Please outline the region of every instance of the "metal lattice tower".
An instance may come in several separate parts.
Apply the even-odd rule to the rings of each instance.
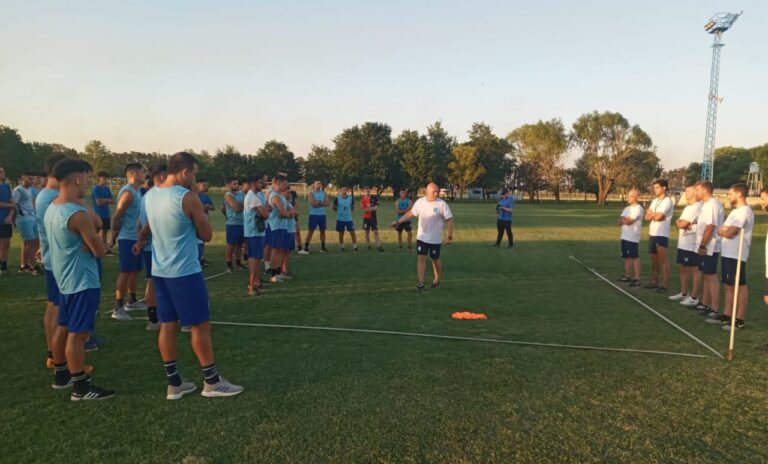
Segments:
[[[722,34],[729,29],[743,12],[737,14],[733,13],[719,13],[713,16],[705,26],[705,30],[714,36],[710,77],[710,87],[708,97],[707,120],[706,125],[704,149],[704,157],[702,165],[702,179],[712,181],[713,177],[713,171],[717,115],[718,105],[722,99],[718,96],[719,79],[720,57],[721,50],[724,45],[722,42]]]

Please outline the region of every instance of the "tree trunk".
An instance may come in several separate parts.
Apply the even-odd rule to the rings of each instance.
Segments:
[[[559,187],[555,187],[554,192],[555,199],[557,203],[560,203],[560,189]]]

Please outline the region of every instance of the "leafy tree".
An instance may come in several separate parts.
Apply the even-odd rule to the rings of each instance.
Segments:
[[[648,151],[653,149],[652,139],[637,125],[631,125],[625,117],[619,113],[609,112],[600,113],[596,112],[581,115],[573,125],[571,136],[572,143],[583,151],[585,166],[590,177],[594,179],[597,185],[597,203],[604,206],[607,197],[622,175],[627,166],[627,160],[638,151]]]
[[[434,178],[435,166],[435,162],[432,158],[428,146],[427,137],[419,134],[417,131],[409,130],[405,130],[395,139],[394,144],[400,152],[401,160],[400,160],[404,181],[408,188],[412,190],[431,182]]]
[[[360,126],[356,126],[346,129],[340,134],[334,138],[334,154],[335,182],[340,185],[369,185],[380,190],[387,186],[394,186],[402,183],[402,175],[399,152],[393,144],[391,137],[391,129],[387,124],[372,122],[367,122]]]
[[[682,189],[688,185],[687,175],[688,173],[688,167],[680,167],[680,168],[669,170],[664,172],[661,177],[662,177],[668,180],[670,188],[678,189]]]
[[[752,155],[749,150],[739,147],[720,147],[715,150],[713,173],[713,183],[716,188],[728,188],[735,183],[744,181],[748,173],[749,165],[752,161]]]
[[[120,166],[111,152],[105,145],[105,144],[98,140],[91,140],[86,145],[81,155],[81,158],[91,164],[95,172],[104,171],[112,173],[113,175],[122,176],[124,166]]]
[[[40,169],[42,166],[34,165],[30,165],[30,158],[32,154],[31,147],[23,141],[17,130],[6,126],[0,125],[0,165],[4,166],[9,179],[18,179],[24,171],[30,169]]]
[[[688,165],[686,169],[686,184],[691,184],[701,179],[702,167],[702,163],[693,162]]]
[[[452,151],[457,145],[455,137],[449,135],[447,131],[442,126],[441,121],[437,121],[427,128],[426,138],[428,159],[432,162],[432,167],[431,180],[443,186],[448,180],[448,165],[451,160],[453,155]]]
[[[285,172],[290,180],[297,180],[300,178],[299,165],[294,156],[285,143],[274,140],[269,140],[263,147],[259,149],[253,162],[258,173],[272,176],[279,172]]]
[[[539,121],[534,124],[526,124],[510,133],[507,138],[511,144],[521,164],[517,169],[518,179],[525,181],[525,188],[532,202],[535,194],[541,186],[546,186],[555,193],[556,200],[560,201],[560,186],[565,174],[565,170],[562,161],[568,147],[568,139],[562,122],[558,119],[553,119],[549,121]]]
[[[333,166],[333,151],[327,147],[319,145],[313,145],[303,165],[304,170],[303,174],[306,182],[309,183],[319,180],[324,184],[330,183],[333,179],[333,175],[334,171]]]
[[[477,152],[477,148],[465,145],[455,147],[452,151],[453,157],[452,161],[448,165],[448,181],[458,189],[460,199],[468,187],[476,183],[486,171],[485,167],[479,163]]]
[[[511,152],[512,148],[507,140],[499,137],[494,134],[491,127],[485,123],[473,123],[469,133],[469,140],[466,145],[476,148],[478,162],[484,167],[484,171],[477,180],[477,185],[484,189],[484,197],[488,191],[497,189],[503,185],[505,180],[511,169],[512,165],[511,161],[508,156]]]
[[[621,167],[618,171],[615,186],[624,189],[635,187],[642,191],[649,191],[653,181],[661,177],[663,170],[659,159],[653,151],[643,150],[635,150],[624,160]]]

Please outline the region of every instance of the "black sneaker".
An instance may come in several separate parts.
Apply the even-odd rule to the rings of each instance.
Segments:
[[[379,252],[384,252],[384,248],[380,246],[377,248]]]
[[[625,275],[620,278],[616,280],[619,282],[632,282],[632,279],[629,277]]]
[[[654,291],[657,293],[667,293],[668,291],[669,290],[665,287],[660,286]]]
[[[723,322],[722,327],[723,330],[725,330],[729,331],[731,328],[731,323],[730,318],[726,318],[729,320]],[[736,319],[735,326],[736,329],[743,329],[745,325],[744,321],[740,319]]]
[[[490,246],[493,248],[499,248],[499,244],[494,244]]]
[[[20,273],[28,273],[32,271],[32,270],[29,266],[25,265],[26,266],[21,266],[18,271]]]
[[[112,390],[104,389],[91,385],[86,393],[82,394],[81,393],[73,392],[70,397],[71,401],[94,400],[101,400],[110,398],[116,395],[116,392]]]
[[[418,283],[417,286],[417,290],[420,295],[424,290],[425,288],[423,283]]]
[[[712,308],[707,305],[700,305],[704,307],[703,308],[698,310],[699,315],[703,316],[707,316],[713,311]],[[695,307],[698,308],[698,307],[699,306]]]
[[[431,288],[433,289],[437,289],[440,288],[441,285],[439,281],[435,281],[431,284]]]
[[[643,286],[644,289],[654,289],[658,288],[658,284],[652,282]]]
[[[31,274],[36,276],[41,274],[42,272],[42,268],[41,270],[40,266],[35,266],[30,272]]]
[[[325,253],[328,252],[327,248],[325,247],[321,247],[320,251],[321,253]]]
[[[639,287],[642,285],[639,279],[632,279],[629,284],[628,286],[631,287]]]

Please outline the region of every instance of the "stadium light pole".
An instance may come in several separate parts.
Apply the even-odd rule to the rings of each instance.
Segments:
[[[707,120],[706,125],[704,149],[704,156],[702,166],[702,180],[712,181],[713,177],[713,168],[718,105],[722,99],[718,95],[719,80],[720,58],[721,49],[724,45],[722,42],[722,34],[726,31],[731,28],[733,24],[743,12],[737,13],[717,13],[705,24],[704,28],[707,33],[712,34],[714,38],[712,48],[713,48],[710,75],[710,85],[708,97]]]

